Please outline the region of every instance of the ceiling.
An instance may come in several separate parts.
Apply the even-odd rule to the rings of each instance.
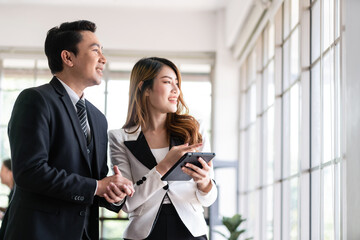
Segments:
[[[129,8],[142,8],[164,10],[191,10],[214,11],[223,8],[228,0],[0,0],[0,4],[10,4],[43,5],[75,6],[75,5],[98,6],[122,7]]]

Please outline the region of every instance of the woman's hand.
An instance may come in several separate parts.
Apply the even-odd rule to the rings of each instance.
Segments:
[[[159,163],[156,167],[156,169],[162,176],[187,152],[195,152],[201,145],[202,147],[202,143],[192,144],[194,145],[188,145],[188,143],[185,144],[172,147],[163,160],[159,162]]]
[[[183,168],[182,166],[182,171],[192,177],[193,179],[197,184],[198,189],[203,192],[207,193],[211,190],[212,186],[211,180],[210,177],[210,171],[212,167],[212,160],[207,163],[201,158],[199,156],[198,161],[202,164],[202,168],[190,163],[186,163],[186,164]]]

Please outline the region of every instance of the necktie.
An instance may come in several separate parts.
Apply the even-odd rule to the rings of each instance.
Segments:
[[[76,103],[77,111],[77,113],[80,123],[82,129],[84,133],[86,139],[88,142],[87,121],[87,116],[86,112],[85,101],[81,99]]]

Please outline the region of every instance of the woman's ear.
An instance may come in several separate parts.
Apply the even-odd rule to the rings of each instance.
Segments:
[[[142,87],[144,83],[144,81],[142,81],[138,84],[138,88],[139,92],[142,92]],[[146,96],[149,96],[149,90],[150,92],[149,88],[146,88],[143,94]]]
[[[73,53],[69,52],[71,51],[63,50],[61,53],[61,58],[64,64],[68,66],[68,67],[72,67],[74,66],[73,59]]]
[[[141,92],[141,88],[142,88],[144,82],[142,81],[137,85],[139,86],[137,86],[139,91]]]

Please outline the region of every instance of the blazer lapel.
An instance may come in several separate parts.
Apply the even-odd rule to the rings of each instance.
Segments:
[[[59,94],[62,101],[64,105],[70,119],[75,132],[81,151],[89,166],[89,170],[91,167],[89,164],[87,150],[87,145],[85,137],[83,132],[76,112],[73,104],[65,89],[56,77],[52,77],[54,78],[50,81],[50,83]]]
[[[123,141],[126,146],[137,159],[145,166],[149,169],[150,169],[154,168],[157,164],[155,157],[153,155],[144,135],[141,131],[136,141]],[[170,144],[169,149],[170,149],[174,146],[175,146],[183,144],[183,143],[179,138],[171,136],[170,139]]]
[[[127,147],[138,160],[145,166],[149,169],[150,169],[154,168],[157,164],[156,160],[152,153],[144,135],[141,131],[136,141],[124,141],[124,143]]]

